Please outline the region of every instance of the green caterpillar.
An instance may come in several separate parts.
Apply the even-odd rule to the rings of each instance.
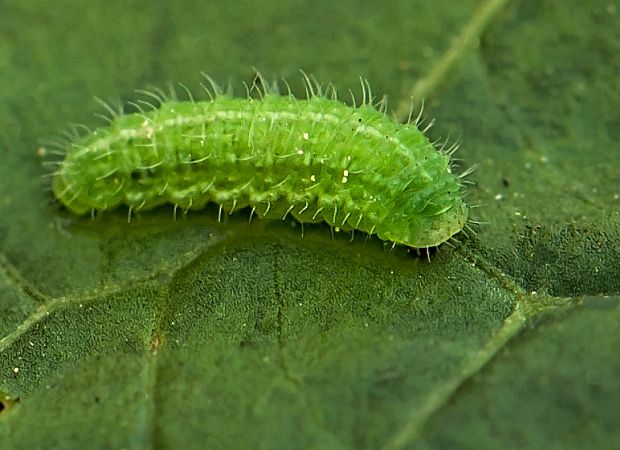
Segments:
[[[417,248],[437,246],[461,230],[467,222],[468,209],[462,198],[460,179],[451,172],[450,151],[438,150],[417,126],[417,121],[402,125],[385,114],[385,102],[378,110],[373,104],[368,85],[363,83],[364,99],[361,105],[350,107],[338,100],[333,89],[330,95],[324,95],[317,85],[307,79],[308,97],[300,100],[290,94],[280,95],[263,82],[260,98],[234,98],[217,90],[210,101],[195,101],[189,93],[189,100],[181,101],[151,92],[146,93],[159,100],[160,106],[145,111],[139,103],[131,103],[139,112],[113,115],[109,125],[79,138],[68,146],[64,160],[53,174],[52,189],[56,197],[72,212],[82,214],[127,205],[130,213],[169,203],[186,210],[202,208],[212,201],[228,212],[248,207],[261,218],[284,219],[289,215],[302,223],[323,221],[342,230],[359,230],[391,242]]]

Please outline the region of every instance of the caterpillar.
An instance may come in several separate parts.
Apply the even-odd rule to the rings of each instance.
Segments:
[[[339,230],[359,230],[387,241],[419,249],[438,246],[463,229],[468,219],[468,208],[462,198],[460,177],[452,173],[450,158],[454,149],[437,148],[418,127],[419,119],[402,124],[388,115],[385,99],[375,104],[368,82],[362,79],[362,104],[347,105],[339,99],[333,86],[323,90],[315,80],[305,76],[306,98],[297,98],[290,92],[280,95],[276,84],[268,84],[259,74],[245,99],[224,92],[211,79],[210,100],[197,101],[183,84],[188,99],[180,101],[172,89],[170,95],[161,90],[139,91],[158,104],[145,100],[129,103],[135,112],[123,113],[111,109],[107,126],[79,135],[66,146],[64,158],[52,174],[52,190],[56,198],[71,212],[81,215],[126,205],[131,213],[169,203],[184,210],[199,209],[216,202],[227,213],[251,207],[250,220],[253,215],[268,219],[285,219],[289,215],[302,223],[326,222]],[[255,88],[261,95],[252,97],[251,93]]]

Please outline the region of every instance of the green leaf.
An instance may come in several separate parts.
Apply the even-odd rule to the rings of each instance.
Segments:
[[[620,448],[617,418],[620,413],[620,175],[620,38],[617,32],[620,11],[610,2],[405,1],[271,2],[264,1],[60,2],[30,0],[3,5],[0,31],[0,448],[314,448],[318,449],[559,448]],[[40,155],[54,150],[55,133],[74,121],[97,127],[95,95],[107,100],[134,100],[133,89],[179,80],[196,89],[202,70],[244,94],[242,83],[251,81],[254,65],[269,78],[285,76],[297,94],[303,93],[299,68],[345,91],[360,92],[358,76],[368,77],[376,94],[388,93],[393,110],[401,113],[410,96],[426,98],[425,119],[437,118],[431,137],[461,141],[461,172],[478,163],[467,200],[479,225],[454,248],[444,245],[428,259],[399,247],[391,252],[377,240],[337,233],[320,224],[301,228],[293,223],[253,220],[242,212],[217,221],[217,209],[210,208],[173,219],[172,207],[141,214],[128,223],[126,209],[92,219],[73,217],[53,203]]]

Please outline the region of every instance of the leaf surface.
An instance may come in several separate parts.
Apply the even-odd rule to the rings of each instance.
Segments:
[[[620,147],[620,39],[617,32],[620,13],[611,2],[489,1],[390,2],[383,7],[372,1],[288,2],[90,2],[31,0],[3,5],[0,20],[0,244],[0,440],[2,448],[229,448],[406,449],[473,448],[614,448],[619,446],[620,381]],[[107,100],[135,100],[133,89],[174,80],[196,87],[202,70],[243,93],[242,82],[252,80],[254,65],[268,77],[286,77],[297,95],[304,95],[299,68],[337,86],[344,100],[348,89],[359,95],[359,75],[369,78],[375,94],[388,94],[395,111],[422,80],[427,85],[425,119],[437,118],[431,137],[461,141],[459,172],[476,163],[467,200],[481,224],[455,248],[443,246],[427,260],[398,248],[391,252],[376,240],[336,233],[321,225],[300,227],[288,222],[252,221],[242,212],[217,221],[217,209],[210,208],[173,219],[171,207],[143,214],[128,223],[126,209],[91,218],[75,218],[52,203],[39,154],[54,151],[54,134],[71,122],[100,126],[94,95]]]

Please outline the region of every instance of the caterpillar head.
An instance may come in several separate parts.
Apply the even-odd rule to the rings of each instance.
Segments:
[[[415,248],[424,248],[436,246],[446,241],[452,236],[461,231],[467,222],[468,214],[468,209],[461,197],[458,180],[455,176],[443,177],[443,181],[439,186],[437,180],[420,189],[418,185],[410,185],[395,198],[390,212],[376,229],[380,238]]]

